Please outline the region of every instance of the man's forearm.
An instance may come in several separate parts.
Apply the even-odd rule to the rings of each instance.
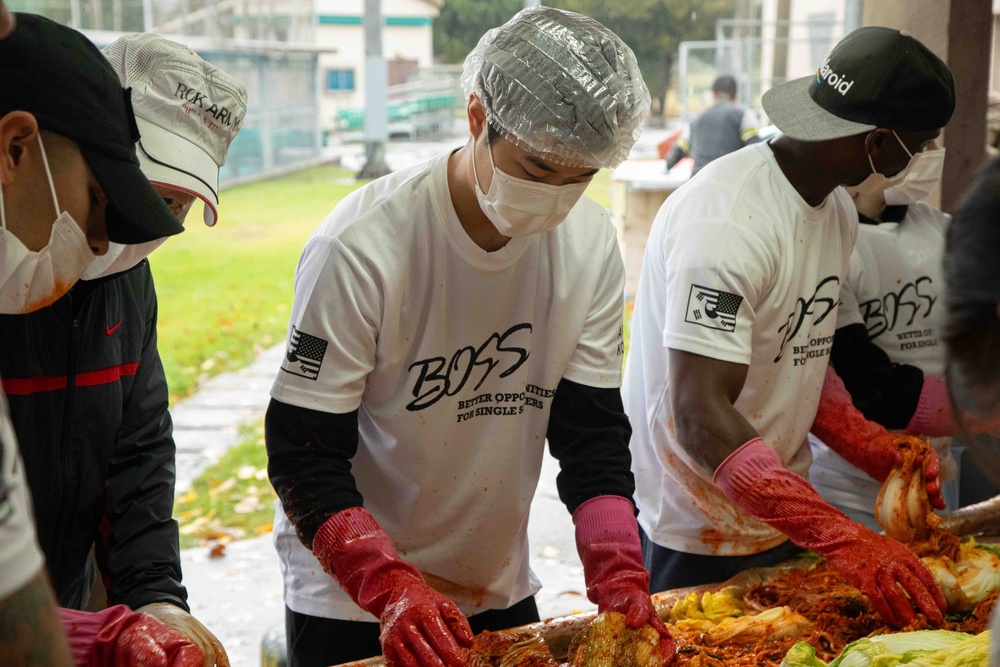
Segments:
[[[0,602],[0,666],[15,665],[29,667],[71,667],[73,663],[61,622],[57,613],[54,595],[43,570],[25,586]]]

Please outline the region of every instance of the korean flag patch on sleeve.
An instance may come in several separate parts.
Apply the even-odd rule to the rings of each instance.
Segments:
[[[733,333],[736,327],[738,310],[743,300],[742,296],[719,290],[692,284],[689,297],[685,319],[686,322]]]

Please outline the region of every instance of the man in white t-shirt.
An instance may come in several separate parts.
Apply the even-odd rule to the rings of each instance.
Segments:
[[[528,564],[527,523],[546,440],[561,465],[558,491],[573,516],[589,596],[600,608],[625,612],[634,628],[649,622],[660,631],[669,658],[673,644],[651,605],[631,497],[635,486],[629,468],[629,427],[620,400],[624,271],[613,228],[604,209],[581,195],[597,170],[622,162],[638,135],[650,99],[630,49],[603,25],[578,14],[538,6],[523,10],[503,26],[487,33],[466,60],[464,76],[471,141],[458,150],[368,184],[338,205],[307,243],[297,268],[288,351],[273,388],[265,425],[270,477],[282,504],[276,512],[275,539],[285,581],[286,624],[291,665],[335,664],[384,652],[387,664],[461,665],[473,631],[511,627],[539,619],[533,596],[540,587]]]
[[[883,427],[929,438],[940,457],[941,494],[949,511],[995,496],[998,488],[982,474],[982,466],[961,464],[964,445],[951,442],[958,433],[944,381],[944,348],[939,339],[944,287],[942,259],[950,216],[922,201],[939,186],[945,150],[935,146],[918,155],[903,179],[871,194],[846,187],[856,205],[861,223],[849,270],[843,286],[828,374],[837,373],[826,382],[814,428],[822,430],[826,421],[853,428],[844,418],[850,405],[858,409],[853,419],[867,418]],[[810,433],[813,460],[808,477],[824,499],[854,520],[880,531],[873,510],[881,485]]]
[[[645,560],[656,590],[723,580],[751,566],[776,564],[802,546],[824,555],[871,600],[874,607],[889,623],[906,623],[914,613],[903,589],[933,621],[940,621],[946,601],[922,562],[902,545],[854,523],[824,502],[804,478],[811,462],[806,437],[816,412],[835,328],[838,297],[856,235],[857,216],[849,197],[838,185],[877,182],[902,171],[952,116],[955,86],[946,65],[908,33],[869,26],[848,34],[833,50],[817,75],[779,85],[764,94],[763,106],[783,135],[716,160],[669,198],[656,216],[649,238],[636,298],[625,384],[625,405],[633,426],[632,450]],[[857,456],[870,456],[891,466],[899,452],[894,446],[875,451],[852,442]]]

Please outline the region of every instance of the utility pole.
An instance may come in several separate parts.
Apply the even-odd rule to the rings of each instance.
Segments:
[[[365,71],[365,146],[366,162],[355,178],[370,179],[383,176],[391,172],[385,161],[385,144],[388,138],[387,87],[387,67],[382,50],[382,21],[380,7],[381,0],[365,0],[365,14],[364,18],[366,62]]]

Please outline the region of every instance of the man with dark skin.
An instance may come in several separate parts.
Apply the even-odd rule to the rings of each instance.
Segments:
[[[902,178],[910,162],[938,135],[954,109],[954,85],[946,64],[906,33],[874,26],[853,32],[838,44],[815,76],[788,82],[765,93],[764,108],[783,135],[716,160],[669,199],[657,215],[648,242],[636,302],[623,392],[633,428],[632,449],[645,562],[654,591],[724,580],[749,567],[774,565],[804,547],[820,554],[868,597],[874,609],[889,623],[903,625],[914,619],[914,605],[933,622],[942,622],[946,600],[924,564],[901,544],[855,523],[821,499],[805,478],[811,458],[806,437],[815,417],[835,328],[839,292],[857,232],[857,215],[849,196],[837,186],[879,187],[889,178]],[[824,437],[833,449],[877,479],[884,479],[897,461],[904,438],[878,429],[873,438]],[[930,453],[924,466],[931,503],[941,504],[937,456]]]
[[[683,382],[684,391],[671,392],[671,403],[679,438],[683,442],[698,442],[698,446],[689,452],[700,464],[715,471],[740,445],[760,435],[734,405],[744,388],[749,367],[671,348],[669,355],[671,378]],[[881,128],[867,134],[823,142],[803,142],[781,134],[769,142],[776,161],[788,181],[810,206],[817,207],[839,186],[859,184],[871,175],[864,158],[865,154],[871,156],[879,174],[900,174],[911,159],[893,137],[892,130]],[[940,128],[931,131],[897,132],[904,146],[910,146],[913,154],[921,152],[940,134]],[[803,170],[803,164],[824,164],[825,170]]]

